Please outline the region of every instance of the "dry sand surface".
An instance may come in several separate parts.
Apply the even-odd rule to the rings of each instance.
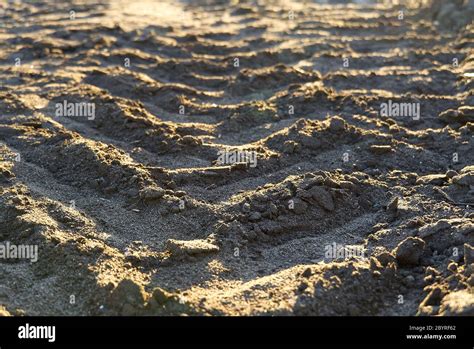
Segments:
[[[229,0],[161,1],[1,1],[0,6],[0,235],[3,248],[38,247],[38,261],[2,256],[0,263],[0,314],[23,315],[474,315],[474,154],[473,150],[474,106],[473,1],[448,1],[399,4],[370,2]]]

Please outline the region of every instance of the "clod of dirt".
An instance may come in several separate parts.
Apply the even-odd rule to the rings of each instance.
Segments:
[[[399,198],[400,197],[396,196],[388,203],[387,207],[387,211],[394,213],[396,213],[398,209],[399,202]]]
[[[179,240],[169,239],[166,243],[166,247],[170,252],[172,257],[181,258],[188,256],[192,256],[203,255],[217,252],[220,250],[219,247],[204,240],[198,240],[200,239],[184,241],[186,240]]]
[[[11,316],[11,315],[4,306],[0,306],[0,316]]]
[[[312,274],[312,272],[311,268],[306,268],[301,275],[301,276],[305,278],[309,278]]]
[[[452,178],[452,183],[456,184],[460,186],[470,186],[474,185],[474,173],[471,169],[467,170],[462,169],[464,170],[461,170],[461,174]]]
[[[388,251],[386,250],[382,251],[379,251],[379,252],[375,254],[375,257],[378,261],[382,267],[387,267],[388,265],[393,263],[394,264],[396,263],[396,259],[394,255]]]
[[[416,237],[408,237],[397,245],[393,252],[396,258],[398,263],[403,266],[411,266],[418,265],[420,258],[424,252],[425,244],[424,240]]]
[[[419,228],[418,232],[418,236],[421,238],[425,238],[432,235],[444,230],[450,229],[451,228],[451,224],[446,220],[440,220],[436,222],[431,224],[428,224],[424,226]]]
[[[146,294],[142,286],[129,279],[123,279],[112,292],[109,301],[111,308],[115,310],[120,314],[125,316],[138,315],[140,311],[143,307],[146,299]]]
[[[155,186],[151,187],[147,187],[141,190],[139,193],[140,198],[145,201],[152,201],[161,199],[165,194],[165,190],[159,187]]]
[[[314,186],[316,187],[312,187],[309,191],[310,192],[313,199],[323,208],[328,211],[334,211],[335,207],[334,201],[331,194],[325,189],[322,187]]]
[[[181,138],[181,142],[186,145],[193,146],[193,147],[198,146],[202,144],[202,140],[196,137],[190,136],[191,135],[187,135]]]
[[[300,148],[301,148],[299,143],[289,140],[291,141],[286,141],[283,145],[283,152],[287,154],[291,154],[299,152]]]
[[[335,116],[330,119],[329,130],[332,132],[336,133],[344,131],[345,127],[346,127],[346,123],[344,119],[338,116]]]
[[[424,314],[433,314],[435,310],[433,307],[437,307],[439,306],[441,301],[446,294],[446,290],[438,286],[434,286],[425,298],[420,304],[420,310],[419,315]]]
[[[153,288],[152,296],[158,304],[164,304],[170,300],[173,299],[177,298],[176,296],[169,292],[168,292],[165,290],[158,287],[154,289]]]
[[[293,212],[298,215],[302,214],[307,210],[308,206],[303,200],[296,198],[294,199],[293,200]]]
[[[466,243],[465,245],[464,243],[464,259],[466,266],[469,266],[474,263],[474,247]]]
[[[255,222],[260,220],[262,216],[260,212],[254,211],[256,212],[252,212],[249,216],[249,220],[252,222]]]
[[[474,122],[474,107],[470,106],[464,106],[457,109],[449,109],[444,111],[439,114],[439,119],[446,123],[459,127],[469,122]]]
[[[422,184],[441,185],[445,182],[447,178],[447,174],[432,174],[423,176],[417,178],[416,183],[418,185]]]
[[[6,183],[7,182],[12,178],[16,176],[14,174],[11,170],[11,167],[9,166],[5,163],[0,163],[0,182]]]

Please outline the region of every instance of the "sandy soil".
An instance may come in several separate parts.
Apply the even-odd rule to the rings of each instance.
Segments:
[[[39,261],[0,259],[0,313],[16,315],[260,315],[474,315],[474,154],[473,150],[474,108],[473,1],[447,1],[423,8],[361,1],[356,4],[319,4],[308,1],[95,1],[0,1],[0,236],[3,243],[39,246]],[[95,114],[60,116],[56,111],[61,103],[92,103]],[[383,103],[412,103],[420,108],[419,116],[381,113]],[[218,162],[220,152],[251,155],[257,160]],[[333,246],[344,247],[343,254],[327,255]]]

